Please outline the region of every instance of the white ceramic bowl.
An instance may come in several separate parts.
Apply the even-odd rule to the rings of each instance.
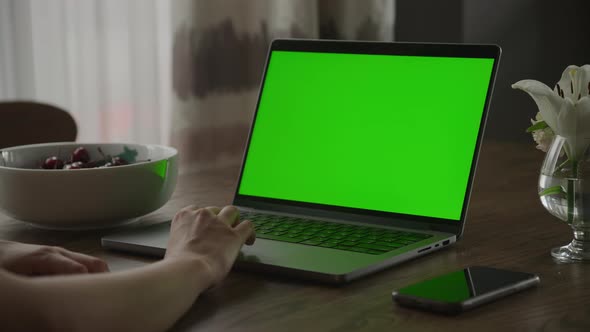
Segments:
[[[178,170],[176,149],[167,146],[111,143],[73,143],[69,142],[28,145],[8,148],[0,150],[0,209],[5,214],[40,227],[60,229],[85,229],[111,227],[132,221],[163,206],[170,198],[175,188]],[[47,170],[39,168],[46,158],[52,156],[67,159],[76,148],[81,146],[86,147],[92,160],[102,159],[99,149],[107,156],[121,155],[132,163],[124,166],[70,170]]]

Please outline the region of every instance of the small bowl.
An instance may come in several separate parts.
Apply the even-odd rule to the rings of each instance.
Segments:
[[[176,186],[178,170],[178,151],[170,147],[155,145],[111,143],[75,143],[69,142],[28,145],[13,147],[0,150],[0,209],[7,215],[43,228],[58,229],[90,229],[111,227],[130,222],[163,206],[170,198]],[[73,151],[80,146],[86,148],[92,160],[104,159],[103,155],[108,156],[119,156],[131,164],[121,166],[96,168],[46,170],[41,167],[46,158],[53,156],[66,160],[70,158]]]

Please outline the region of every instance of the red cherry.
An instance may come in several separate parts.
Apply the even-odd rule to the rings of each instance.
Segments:
[[[63,161],[54,156],[51,157],[47,158],[42,165],[42,168],[45,169],[61,169],[65,166],[64,165]]]
[[[88,151],[83,147],[78,147],[72,154],[72,159],[71,157],[72,162],[78,162],[87,163],[90,161],[90,157]]]

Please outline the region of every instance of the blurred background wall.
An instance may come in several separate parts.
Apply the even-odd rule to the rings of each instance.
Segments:
[[[481,43],[495,43],[501,46],[503,51],[486,131],[486,137],[499,140],[530,141],[530,135],[523,130],[530,125],[529,119],[536,114],[537,108],[531,98],[522,92],[511,89],[511,84],[519,80],[529,78],[541,81],[551,87],[559,80],[561,73],[566,66],[571,64],[582,65],[590,62],[590,37],[587,19],[590,12],[590,0],[553,1],[549,0],[449,0],[444,1],[426,0],[398,0],[396,10],[395,39],[399,41],[425,41]]]

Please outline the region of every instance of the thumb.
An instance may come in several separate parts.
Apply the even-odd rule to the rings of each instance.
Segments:
[[[253,223],[249,220],[245,220],[243,221],[242,221],[234,228],[239,235],[242,243],[247,243],[245,244],[250,245],[254,243],[255,239],[255,235]]]

